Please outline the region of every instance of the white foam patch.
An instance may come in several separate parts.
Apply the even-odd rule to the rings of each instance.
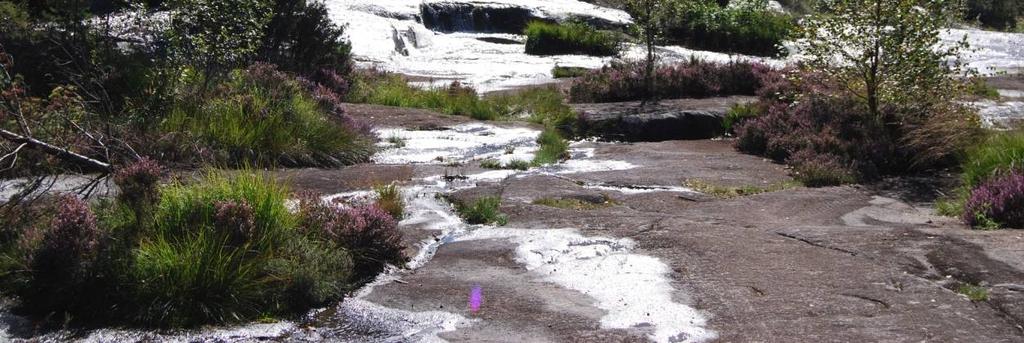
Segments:
[[[421,342],[425,343],[444,342],[438,335],[472,325],[473,321],[454,313],[439,311],[414,312],[389,308],[358,298],[353,298],[345,301],[339,306],[337,316],[343,319],[346,330],[360,332],[371,332],[375,334],[370,337],[362,335],[351,337],[351,341],[410,342]],[[347,337],[332,337],[328,336],[326,340],[339,339],[346,340]]]
[[[996,129],[1010,129],[1024,122],[1024,102],[1018,101],[998,102],[986,100],[973,104],[978,107],[980,116],[984,127]]]
[[[403,147],[395,148],[389,143],[382,143],[383,150],[374,156],[374,162],[384,164],[410,164],[464,162],[503,155],[506,150],[511,147],[520,152],[520,156],[525,156],[531,148],[536,150],[536,139],[541,131],[525,128],[504,128],[488,124],[472,123],[459,125],[449,129],[428,131],[397,128],[379,129],[375,130],[376,135],[384,140],[393,139],[400,139],[405,142]]]
[[[640,185],[622,186],[600,185],[585,185],[584,188],[609,191],[615,191],[627,195],[644,194],[661,192],[682,193],[699,193],[690,188],[677,186],[652,186]]]
[[[674,301],[672,295],[676,291],[671,285],[669,276],[671,269],[657,258],[633,253],[634,244],[633,240],[598,237],[585,237],[570,229],[533,230],[485,228],[471,232],[457,240],[462,241],[493,239],[507,239],[518,245],[516,249],[516,260],[529,270],[542,276],[543,280],[583,293],[595,299],[596,306],[608,312],[601,320],[601,327],[607,329],[650,328],[649,339],[658,342],[700,342],[714,339],[717,335],[706,327],[707,321],[703,314],[691,307]]]
[[[941,38],[945,44],[954,44],[966,36],[972,51],[966,51],[963,57],[968,67],[975,69],[986,76],[1002,72],[1008,72],[1019,73],[1024,67],[1024,34],[981,30],[977,29],[951,29],[942,33]]]

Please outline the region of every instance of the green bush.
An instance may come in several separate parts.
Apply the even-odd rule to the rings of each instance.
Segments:
[[[796,28],[795,19],[789,15],[768,9],[766,0],[748,0],[740,4],[723,7],[713,0],[698,0],[672,3],[671,15],[666,16],[662,24],[667,40],[695,48],[707,50],[769,56],[783,55],[785,51],[780,45],[791,38]]]
[[[469,204],[464,204],[460,203],[456,204],[456,209],[462,218],[469,224],[489,224],[506,225],[508,220],[507,216],[500,212],[501,198],[494,196],[490,196],[474,200]]]
[[[618,33],[597,30],[584,23],[578,23],[556,24],[538,21],[534,21],[528,24],[524,32],[527,37],[526,46],[526,53],[533,55],[558,55],[579,54],[597,56],[613,56],[618,54],[621,42]]]
[[[161,130],[175,138],[169,142],[170,149],[196,149],[179,153],[197,155],[209,162],[238,166],[258,164],[290,166],[337,166],[366,161],[373,152],[372,142],[356,127],[343,123],[343,118],[335,116],[333,109],[319,102],[294,78],[267,65],[258,64],[246,70],[237,70],[231,74],[228,80],[214,89],[207,95],[192,93],[176,101],[173,108],[161,126]]]

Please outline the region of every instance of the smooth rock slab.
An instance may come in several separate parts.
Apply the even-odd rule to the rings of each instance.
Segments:
[[[686,139],[708,139],[724,134],[723,119],[731,106],[754,101],[754,97],[735,96],[721,98],[665,100],[658,103],[641,106],[639,102],[584,104],[572,105],[580,114],[580,127],[584,134],[611,140],[651,142]]]

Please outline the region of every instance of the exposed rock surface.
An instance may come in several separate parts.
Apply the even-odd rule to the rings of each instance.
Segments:
[[[580,123],[585,134],[612,140],[633,141],[659,141],[679,139],[706,139],[719,136],[724,133],[723,120],[731,105],[754,101],[753,97],[734,96],[721,98],[665,100],[654,104],[648,104],[641,106],[640,102],[603,103],[589,104],[574,104],[573,106],[580,114]]]

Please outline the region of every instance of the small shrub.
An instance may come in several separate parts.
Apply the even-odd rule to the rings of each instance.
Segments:
[[[555,66],[552,70],[552,74],[554,78],[569,78],[582,76],[591,70],[590,69],[581,67],[571,67]]]
[[[494,196],[490,196],[477,199],[469,204],[456,204],[456,208],[462,218],[469,224],[496,224],[500,226],[506,225],[508,221],[508,217],[500,212],[501,198]]]
[[[540,146],[534,157],[532,164],[535,165],[553,164],[569,158],[568,148],[569,146],[568,142],[561,136],[557,130],[551,129],[545,129],[538,138],[537,142]]]
[[[620,43],[619,35],[613,32],[597,30],[583,23],[577,23],[557,24],[535,21],[528,24],[524,32],[527,37],[526,46],[526,53],[534,55],[555,55],[580,54],[596,56],[613,56],[618,54]]]
[[[973,190],[964,207],[963,219],[968,225],[981,228],[996,228],[1001,227],[1024,228],[1024,172],[1016,171],[1003,176],[997,177],[981,184]]]
[[[375,205],[389,214],[397,220],[401,220],[404,216],[404,211],[405,203],[400,189],[394,184],[388,185],[381,185],[374,188],[377,198]]]
[[[763,64],[738,61],[720,64],[691,59],[690,61],[673,65],[658,66],[655,71],[656,87],[656,97],[660,99],[695,98],[734,95],[756,95],[762,84],[762,80],[775,72]],[[613,63],[598,70],[592,71],[574,80],[569,92],[570,101],[580,103],[632,101],[642,99],[645,93],[643,64],[639,63]]]

